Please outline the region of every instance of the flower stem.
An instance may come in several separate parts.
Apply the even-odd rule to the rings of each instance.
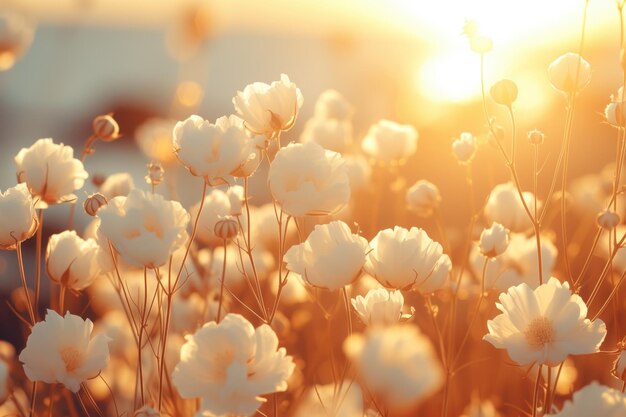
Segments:
[[[221,314],[223,303],[223,299],[225,283],[226,268],[227,260],[227,242],[224,238],[223,243],[224,250],[223,251],[223,259],[221,275],[220,284],[220,292],[216,323],[217,321],[218,325],[221,319]]]

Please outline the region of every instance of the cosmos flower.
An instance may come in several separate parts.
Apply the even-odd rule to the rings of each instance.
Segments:
[[[591,416],[614,417],[621,417],[626,415],[626,395],[617,390],[601,385],[594,381],[590,384],[573,393],[573,399],[565,402],[561,411],[554,414],[547,415],[547,417],[587,417]]]
[[[311,285],[332,290],[342,288],[357,279],[361,272],[368,249],[368,243],[366,239],[359,235],[352,233],[348,225],[340,221],[334,221],[328,224],[316,225],[304,243],[290,247],[284,257],[288,269],[299,274]]]
[[[177,202],[165,200],[161,195],[149,193],[134,188],[127,197],[116,197],[98,211],[97,216],[101,221],[99,229],[103,236],[110,241],[113,247],[125,261],[134,266],[152,268],[162,266],[167,262],[174,251],[185,244],[188,238],[186,229],[190,219],[189,213]]]
[[[289,130],[295,123],[299,110],[303,103],[303,97],[299,89],[285,74],[281,74],[280,81],[274,81],[270,85],[260,82],[256,82],[248,85],[233,98],[233,103],[238,114],[244,121],[246,128],[252,133],[265,136],[269,138],[281,131]]]
[[[344,161],[340,154],[326,150],[314,142],[309,142],[304,144],[292,143],[280,149],[270,167],[268,175],[268,181],[273,197],[281,206],[283,211],[292,216],[317,215],[325,215],[335,213],[348,203],[350,196],[349,180],[344,165]]]
[[[96,377],[101,370],[106,367],[109,359],[108,337],[102,333],[91,337],[93,324],[89,319],[85,320],[68,312],[63,317],[52,310],[48,310],[45,320],[34,325],[27,340],[26,346],[19,355],[19,359],[22,364],[27,377],[32,381],[40,381],[51,384],[60,383],[74,393],[78,392],[82,383],[89,379]]]
[[[389,327],[380,327],[370,328],[366,334],[355,334],[347,338],[344,342],[343,348],[347,356],[356,367],[363,383],[370,391],[379,395],[386,400],[387,405],[395,409],[403,409],[413,406],[439,389],[443,381],[443,371],[429,339],[421,334],[416,326],[408,325],[396,325]]]
[[[2,213],[2,220],[0,223],[0,249],[6,250],[15,249],[17,243],[23,242],[33,236],[39,225],[32,196],[25,184],[19,184],[10,188],[3,192],[0,191],[0,213]]]
[[[261,395],[287,390],[287,379],[292,373],[295,366],[291,357],[287,356],[284,348],[278,348],[278,338],[270,326],[264,324],[255,329],[245,318],[237,314],[227,314],[219,324],[212,322],[207,323],[194,334],[186,337],[186,341],[180,352],[180,361],[173,371],[173,383],[183,398],[200,398],[200,409],[197,415],[226,415],[251,416],[265,400]]]
[[[534,289],[524,283],[510,288],[507,293],[502,293],[496,306],[502,313],[486,323],[490,332],[482,338],[498,349],[506,349],[511,359],[520,365],[539,364],[554,366],[565,360],[570,355],[590,354],[597,352],[607,333],[605,325],[602,320],[597,319],[592,322],[587,317],[587,308],[580,296],[572,293],[568,283],[561,283],[557,278],[551,278],[548,282]]]
[[[84,240],[73,231],[66,230],[58,234],[52,235],[49,240],[46,252],[46,267],[49,277],[54,281],[72,290],[78,291],[82,290],[92,284],[94,280],[98,277],[101,271],[98,261],[98,256],[99,246],[94,239],[90,239]]]
[[[22,148],[15,157],[16,170],[18,182],[26,183],[31,193],[38,201],[38,207],[44,208],[51,204],[55,204],[75,200],[76,196],[72,193],[83,187],[85,180],[88,176],[81,161],[73,157],[73,148],[62,144],[55,144],[51,138],[37,140],[30,148]]]
[[[392,121],[386,120],[381,120],[376,124],[371,126],[361,145],[363,152],[377,162],[384,165],[389,164],[400,164],[404,162],[417,151],[418,134],[414,127],[409,125],[402,125]]]
[[[365,268],[366,272],[375,277],[380,283],[389,288],[404,289],[415,289],[425,293],[433,292],[443,286],[451,269],[451,262],[449,257],[443,254],[443,249],[441,245],[430,238],[424,230],[413,227],[409,230],[395,225],[394,229],[386,229],[379,232],[370,243],[372,250],[368,253]]]
[[[437,210],[441,202],[441,197],[440,192],[437,186],[430,182],[425,180],[419,180],[407,190],[405,198],[406,199],[407,207],[413,212],[422,217],[429,217]]]
[[[372,289],[368,291],[365,297],[359,295],[351,299],[352,305],[362,321],[368,326],[386,326],[396,324],[401,317],[404,303],[404,298],[400,290],[389,291],[383,287],[378,289]]]

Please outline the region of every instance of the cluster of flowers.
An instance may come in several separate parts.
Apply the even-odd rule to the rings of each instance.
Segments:
[[[280,136],[295,124],[304,99],[298,87],[284,75],[272,84],[252,83],[232,99],[236,114],[211,122],[195,115],[176,123],[154,122],[144,127],[142,148],[160,164],[150,164],[147,180],[153,191],[137,189],[128,174],[111,175],[84,203],[85,212],[95,218],[81,237],[71,228],[48,238],[44,268],[58,290],[43,320],[39,319],[39,272],[34,297],[23,269],[22,243],[37,234],[40,239],[45,207],[71,201],[89,176],[82,165],[96,140],[117,140],[120,131],[110,114],[97,119],[81,160],[74,158],[72,148],[43,138],[15,156],[18,184],[0,195],[0,248],[17,252],[24,302],[13,310],[29,329],[27,341],[18,358],[28,381],[59,384],[76,395],[86,413],[99,402],[116,405],[112,415],[159,416],[252,416],[272,397],[275,412],[291,406],[295,415],[377,416],[412,409],[442,389],[444,416],[453,375],[488,293],[499,294],[498,315],[487,321],[484,341],[507,351],[511,360],[537,374],[531,414],[541,411],[555,416],[626,415],[626,395],[593,382],[573,395],[572,402],[557,408],[553,400],[562,368],[570,367],[568,356],[598,353],[608,331],[598,312],[589,319],[587,303],[575,291],[580,282],[552,276],[558,250],[549,236],[540,234],[538,208],[545,208],[533,192],[521,191],[514,168],[514,151],[509,155],[498,138],[494,138],[512,170],[512,181],[495,186],[482,209],[486,226],[461,261],[477,280],[465,278],[464,267],[453,268],[449,250],[418,227],[381,229],[369,241],[349,224],[352,194],[369,184],[373,169],[387,170],[401,165],[417,151],[417,130],[385,119],[372,126],[361,143],[361,153],[353,151],[352,108],[337,91],[327,91],[317,100],[314,116],[306,123],[301,142],[281,146]],[[279,345],[288,339],[293,322],[280,310],[282,305],[314,300],[329,321],[339,316],[339,308],[325,306],[329,298],[344,304],[348,335],[340,343],[347,362],[330,384],[310,385],[299,401],[280,402],[277,395],[303,383],[303,359]],[[574,53],[555,60],[549,71],[552,83],[570,99],[588,83],[589,65]],[[178,163],[199,180],[201,199],[188,208],[156,191],[166,172]],[[23,414],[36,409],[39,384],[32,385],[29,402],[9,366],[15,366],[10,354],[0,362],[0,393],[8,410]],[[419,217],[436,216],[442,199],[436,185],[422,179],[406,190],[406,205]],[[459,345],[440,329],[440,306],[449,301],[447,329],[452,335],[462,292],[474,289],[476,308]],[[267,162],[267,182],[273,203],[252,207],[248,180]],[[65,293],[91,292],[96,324],[66,309]],[[404,305],[406,296],[423,298],[434,327],[436,343],[415,322],[415,308]],[[460,164],[471,164],[478,147],[477,137],[466,131],[451,147]],[[493,100],[510,108],[518,92],[514,83],[504,80],[492,88]],[[613,192],[597,220],[600,227],[613,232],[619,222]],[[607,107],[607,120],[624,128],[621,102]],[[621,244],[611,232],[606,256],[610,265],[620,254]],[[620,353],[613,374],[625,382],[626,354]],[[544,142],[542,132],[532,131],[528,139],[534,147]],[[363,323],[362,332],[353,331],[353,314]],[[50,390],[48,406],[53,409],[54,392]]]

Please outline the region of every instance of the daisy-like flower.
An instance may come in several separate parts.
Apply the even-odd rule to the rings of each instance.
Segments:
[[[99,229],[103,236],[110,241],[113,247],[122,257],[125,261],[134,266],[152,268],[164,265],[174,251],[186,243],[188,236],[186,229],[190,219],[189,215],[179,202],[165,200],[161,195],[149,193],[134,188],[127,197],[117,197],[110,200],[108,204],[98,210],[97,216],[101,221]]]
[[[626,395],[617,390],[601,385],[594,381],[590,384],[582,388],[573,394],[572,400],[566,401],[561,411],[554,414],[547,415],[547,417],[587,417],[591,416],[614,417],[621,417],[626,415]]]
[[[579,55],[575,53],[566,53],[552,62],[548,68],[548,77],[553,86],[558,90],[567,94],[574,94],[580,92],[589,82],[591,78],[591,67],[589,63]]]
[[[88,319],[84,320],[80,317],[67,312],[63,318],[53,310],[48,310],[45,320],[37,323],[32,329],[27,341],[26,346],[19,356],[27,377],[32,381],[40,381],[51,384],[60,383],[74,393],[78,392],[82,383],[96,376],[107,365],[109,358],[108,337],[102,333],[91,337],[93,323]]]
[[[404,298],[400,290],[390,291],[384,288],[369,290],[365,297],[359,295],[351,300],[352,305],[355,310],[365,325],[372,326],[386,326],[396,324],[401,317],[404,303]]]
[[[63,202],[75,200],[76,196],[72,193],[83,187],[85,180],[88,176],[81,161],[73,157],[73,148],[62,144],[55,144],[51,138],[37,140],[30,148],[22,148],[15,157],[16,170],[18,182],[26,183],[31,193],[38,201],[38,207],[44,208],[51,204],[58,204]]]
[[[19,184],[8,189],[4,192],[0,192],[0,213],[2,213],[2,220],[0,223],[0,249],[5,250],[15,249],[17,243],[23,242],[33,236],[39,225],[32,196],[25,184]]]
[[[49,240],[46,252],[46,266],[49,277],[54,281],[72,290],[79,291],[91,285],[101,272],[98,261],[98,256],[99,246],[95,240],[91,239],[84,240],[73,231],[66,230],[59,234],[52,235]]]
[[[397,325],[389,327],[380,327],[370,328],[366,334],[355,334],[345,339],[343,347],[345,353],[356,367],[362,379],[363,383],[369,390],[385,399],[387,405],[395,409],[409,408],[438,390],[443,382],[443,373],[433,347],[428,338],[422,335],[416,326],[408,325]]]
[[[309,142],[304,144],[289,144],[278,151],[270,167],[268,175],[268,181],[272,195],[286,213],[293,216],[316,215],[326,215],[336,213],[348,203],[350,196],[350,186],[343,159],[340,154],[326,150],[316,143]]]
[[[395,122],[387,120],[381,120],[376,124],[371,126],[361,145],[363,152],[377,162],[384,165],[389,164],[400,164],[404,162],[417,151],[418,135],[416,129],[412,126],[399,124]]]
[[[440,204],[442,199],[438,187],[429,181],[423,180],[419,180],[407,190],[405,198],[406,198],[407,207],[419,216],[424,217],[429,217],[436,211]]]
[[[509,182],[508,183],[500,184],[494,187],[490,194],[484,210],[486,218],[490,221],[498,223],[513,232],[523,232],[530,228],[532,224],[521,200],[517,189],[513,183]],[[522,192],[527,207],[530,208],[534,207],[535,197],[532,192]]]
[[[572,293],[568,283],[561,283],[557,278],[551,278],[548,282],[534,289],[524,283],[510,288],[507,293],[502,293],[496,306],[503,313],[487,322],[489,333],[482,338],[497,348],[506,349],[511,359],[521,365],[538,364],[554,366],[565,360],[569,355],[590,354],[598,351],[607,333],[606,327],[602,320],[596,318],[593,322],[586,318],[588,309],[580,296]]]
[[[299,89],[285,74],[281,74],[280,81],[274,81],[270,85],[260,82],[256,82],[248,85],[233,98],[233,103],[238,114],[245,122],[245,127],[252,133],[265,136],[269,138],[281,131],[287,131],[294,125],[299,111],[303,103],[303,97]]]
[[[292,246],[283,257],[288,269],[297,273],[313,286],[334,290],[344,287],[358,278],[365,262],[365,257],[368,250],[368,241],[361,236],[352,233],[348,225],[340,221],[334,221],[328,224],[317,225],[303,244]]]
[[[389,288],[404,289],[415,289],[425,293],[434,292],[443,286],[451,269],[451,262],[449,257],[443,253],[443,249],[441,245],[430,238],[424,230],[413,227],[409,230],[395,225],[394,229],[386,229],[379,232],[370,243],[372,250],[368,253],[365,268],[366,272],[375,277],[380,283]]]
[[[180,352],[180,361],[173,371],[173,383],[183,398],[200,398],[200,409],[197,415],[225,415],[252,416],[265,400],[261,395],[287,390],[286,379],[291,375],[295,367],[291,357],[287,356],[284,348],[278,348],[278,338],[270,326],[264,324],[255,329],[245,318],[237,314],[227,314],[219,324],[212,322],[207,323],[194,334],[186,337],[186,341]]]

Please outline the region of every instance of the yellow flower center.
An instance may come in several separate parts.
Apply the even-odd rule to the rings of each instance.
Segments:
[[[547,344],[554,342],[554,329],[552,321],[545,317],[541,316],[531,321],[524,332],[525,338],[529,345],[535,348],[540,348]]]
[[[72,372],[78,368],[82,365],[82,356],[80,352],[74,347],[67,347],[62,349],[60,353],[62,359],[65,364],[65,368],[67,372]]]

